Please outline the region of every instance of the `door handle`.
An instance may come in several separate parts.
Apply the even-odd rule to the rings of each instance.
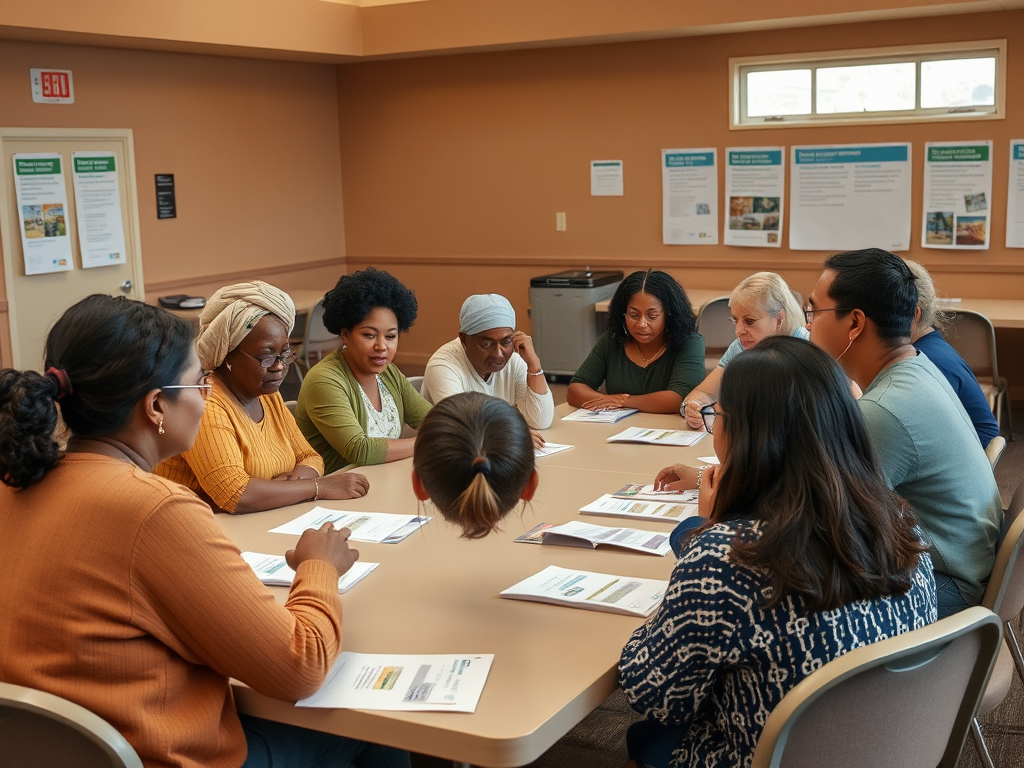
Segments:
[[[131,279],[126,279],[121,283],[120,287],[122,291],[126,294],[130,294],[133,286]]]

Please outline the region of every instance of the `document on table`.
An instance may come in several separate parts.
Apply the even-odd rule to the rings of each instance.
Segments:
[[[298,535],[308,529],[317,529],[329,521],[337,529],[348,527],[352,531],[351,540],[378,543],[394,543],[404,538],[432,518],[374,512],[356,512],[326,509],[319,506],[289,522],[270,530],[270,532]]]
[[[537,459],[573,448],[575,446],[564,444],[550,443],[546,443],[542,446],[535,449],[535,458]]]
[[[471,713],[475,711],[494,658],[493,654],[437,655],[371,654],[343,652],[339,656],[321,688],[311,696],[295,703],[299,707],[368,709],[375,710],[434,711]]]
[[[656,519],[677,522],[698,514],[697,504],[685,504],[617,498],[607,494],[578,510],[583,514],[600,515],[618,517]]]
[[[661,602],[668,585],[667,581],[628,577],[566,569],[551,565],[542,571],[501,592],[500,597],[550,603],[592,610],[642,617],[648,617]]]
[[[708,433],[695,431],[679,430],[651,429],[636,427],[630,427],[622,432],[607,438],[607,442],[632,442],[659,445],[680,446],[692,446],[701,440]]]
[[[296,573],[287,564],[284,556],[259,553],[244,550],[241,554],[246,563],[255,571],[262,583],[269,586],[291,586]],[[339,580],[338,589],[339,593],[344,593],[361,580],[380,564],[375,563],[356,561],[352,566]]]
[[[679,491],[656,491],[653,484],[643,484],[633,483],[625,486],[611,495],[618,498],[652,501],[670,502],[688,504],[697,503],[699,493],[698,489]]]
[[[601,546],[616,547],[644,553],[665,556],[672,550],[666,533],[626,528],[617,528],[594,525],[576,521],[559,525],[541,523],[525,534],[515,539],[516,542],[560,545],[595,549]]]
[[[581,408],[576,411],[562,418],[562,420],[599,423],[614,423],[626,417],[638,412],[638,409],[626,408],[613,408],[597,411],[591,411],[584,408]]]

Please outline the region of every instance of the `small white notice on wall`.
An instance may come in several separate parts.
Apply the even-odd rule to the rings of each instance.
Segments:
[[[32,68],[30,72],[30,79],[33,101],[37,103],[74,104],[74,91],[72,74],[71,70],[62,70],[40,69]]]
[[[73,266],[71,241],[68,233],[66,184],[62,169],[62,155],[58,153],[22,153],[13,155],[14,178],[26,275],[32,275],[71,270]]]
[[[987,249],[989,241],[992,180],[991,141],[968,142],[926,142],[925,154],[922,247],[952,249]]]
[[[101,151],[72,152],[73,181],[83,269],[126,263],[125,246],[116,158],[113,153]]]
[[[1024,248],[1024,139],[1020,140],[1012,140],[1010,144],[1010,163],[1008,183],[1006,239],[1006,247]]]
[[[718,243],[718,218],[717,213],[718,183],[716,158],[717,148],[698,149],[674,149],[662,150],[663,214],[663,243],[667,245],[674,244],[695,244],[714,245]]]
[[[622,160],[596,160],[591,162],[591,196],[624,196],[623,165]]]
[[[779,247],[781,243],[785,169],[783,158],[784,147],[777,146],[758,148],[726,148],[725,153],[726,204],[728,212],[724,238],[725,245]]]

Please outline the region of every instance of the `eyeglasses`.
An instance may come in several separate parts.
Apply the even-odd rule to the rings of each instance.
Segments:
[[[715,410],[717,402],[701,407],[700,412],[706,432],[709,434],[713,434],[713,428],[716,422],[717,418],[724,415]]]
[[[203,383],[191,385],[168,385],[161,388],[160,390],[197,388],[203,400],[207,400],[212,390],[212,382],[210,372],[204,372],[203,379]]]
[[[834,308],[812,309],[804,309],[805,323],[810,324],[813,320],[816,313],[832,311],[835,312],[845,312],[852,311],[847,309],[838,307],[832,307]]]
[[[290,349],[280,354],[268,354],[257,356],[250,355],[247,353],[242,352],[257,361],[263,369],[269,369],[278,361],[285,366],[291,364],[296,358],[295,353]]]
[[[490,351],[498,346],[506,352],[512,349],[514,340],[514,336],[508,336],[500,339],[495,339],[488,337],[471,336],[475,345],[483,351]]]

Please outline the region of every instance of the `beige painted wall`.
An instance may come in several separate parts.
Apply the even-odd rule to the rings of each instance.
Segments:
[[[993,139],[994,151],[992,249],[986,252],[942,252],[915,246],[906,254],[933,269],[939,289],[953,296],[1024,297],[1024,251],[1004,249],[1008,141],[1024,136],[1024,111],[1018,97],[1024,77],[1024,10],[965,16],[885,22],[595,46],[475,54],[424,59],[347,64],[337,68],[349,271],[371,263],[393,271],[415,289],[422,305],[420,320],[403,343],[400,358],[418,362],[453,334],[458,301],[470,291],[506,291],[522,317],[527,313],[527,277],[585,264],[625,269],[662,266],[691,287],[727,287],[759,268],[780,271],[800,292],[810,292],[826,253],[719,246],[662,246],[659,150],[670,147],[741,146],[911,141],[915,163],[911,228],[919,243],[924,142],[929,141]],[[1009,38],[1007,120],[880,126],[793,128],[759,131],[728,130],[728,58],[732,56],[998,38]],[[589,197],[589,160],[623,159],[625,170],[625,198]],[[555,211],[568,212],[568,232],[555,232]]]

